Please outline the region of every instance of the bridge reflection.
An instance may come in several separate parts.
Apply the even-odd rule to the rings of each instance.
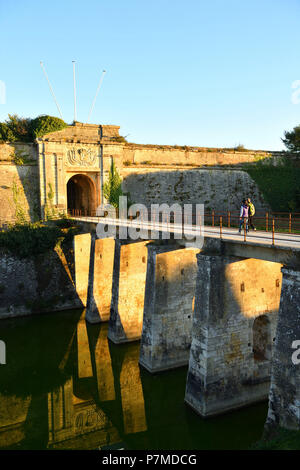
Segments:
[[[43,448],[90,449],[117,447],[123,448],[126,435],[143,432],[147,430],[143,390],[138,363],[139,351],[139,343],[133,343],[122,348],[110,344],[107,336],[108,324],[94,325],[87,325],[84,318],[85,312],[81,313],[63,314],[65,320],[64,329],[60,328],[61,321],[53,328],[54,318],[47,318],[45,329],[41,324],[40,335],[52,322],[52,342],[44,336],[44,349],[48,354],[44,356],[43,366],[34,359],[41,351],[37,348],[25,351],[29,356],[28,370],[33,367],[32,375],[38,374],[39,387],[32,382],[32,390],[29,384],[25,390],[23,381],[16,383],[15,379],[23,365],[21,351],[17,351],[18,359],[11,364],[7,364],[3,383],[7,383],[8,387],[0,396],[0,449]],[[21,332],[16,323],[14,327],[16,344]],[[12,345],[14,341],[10,334],[13,329],[8,328],[9,344]],[[56,347],[53,337],[57,343],[57,350],[53,355],[48,353]],[[15,388],[9,386],[9,378],[13,379]],[[24,321],[32,324],[32,318]]]

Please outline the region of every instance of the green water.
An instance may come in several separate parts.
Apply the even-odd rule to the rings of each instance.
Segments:
[[[138,366],[139,342],[116,346],[107,340],[108,325],[86,325],[83,311],[69,311],[27,318],[2,320],[0,324],[0,339],[6,342],[7,365],[0,365],[0,449],[89,449],[106,448],[145,449],[246,449],[261,437],[267,411],[267,403],[259,404],[215,418],[204,420],[184,404],[185,385],[187,368],[152,375]]]

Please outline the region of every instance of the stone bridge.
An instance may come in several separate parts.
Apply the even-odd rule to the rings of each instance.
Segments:
[[[86,233],[76,236],[74,242],[76,288],[86,309],[86,320],[91,323],[108,322],[108,338],[115,343],[120,343],[141,340],[139,364],[152,373],[188,365],[185,402],[203,417],[215,415],[269,398],[267,426],[278,425],[292,429],[300,429],[300,366],[292,363],[292,343],[300,338],[300,236],[276,234],[276,244],[260,231],[245,241],[233,231],[224,232],[221,239],[216,229],[206,227],[203,248],[185,247],[185,240],[122,240],[111,238],[98,239],[95,230],[97,221],[80,219],[80,224],[86,223]]]

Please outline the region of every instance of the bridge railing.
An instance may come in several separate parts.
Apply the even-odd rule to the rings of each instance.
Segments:
[[[300,234],[300,213],[268,212],[258,212],[253,216],[252,221],[256,230],[271,232],[274,226],[276,232]],[[239,211],[212,211],[205,214],[205,225],[218,226],[220,225],[220,218],[222,218],[222,223],[223,227],[232,228],[238,228],[240,223]],[[248,222],[249,224],[249,217]]]
[[[300,234],[300,212],[260,212],[255,213],[252,220],[256,230],[272,232],[273,226],[276,232],[291,233]],[[223,228],[238,228],[240,224],[240,220],[239,211],[218,211],[213,210],[204,213],[204,225],[215,227],[222,225]],[[184,218],[184,214],[171,212],[171,214],[157,214],[156,217],[158,222],[167,223],[173,223],[180,220],[183,224],[188,222]],[[86,216],[91,217],[105,217],[109,214],[106,210],[103,216],[99,216],[96,211],[91,211],[75,209],[73,210],[69,210],[69,215],[76,217],[82,217]],[[192,224],[196,225],[200,224],[199,215],[197,220],[196,214],[192,214]],[[149,211],[146,216],[143,214],[143,220],[154,221],[154,220]],[[119,217],[118,209],[116,209],[116,217]],[[129,216],[128,219],[134,219],[134,216]],[[141,213],[137,212],[137,217],[139,217]]]
[[[199,226],[203,223],[207,226],[218,228],[214,233],[218,233],[221,239],[226,231],[227,235],[234,233],[230,230],[239,228],[245,242],[252,227],[249,226],[249,219],[241,221],[238,211],[213,211],[204,213],[204,220],[201,220],[201,216],[194,214],[192,216],[192,220],[187,220],[182,212],[178,213],[164,214],[160,213],[156,214],[156,219],[151,215],[150,210],[147,214],[142,214],[143,221],[155,224],[162,223],[166,225],[170,228],[172,224],[177,223]],[[269,233],[272,245],[275,245],[275,233],[279,239],[281,237],[277,234],[283,233],[296,234],[300,234],[300,213],[282,212],[257,212],[253,217],[252,223],[257,231],[264,231]],[[100,217],[96,211],[91,211],[75,209],[69,212],[69,215],[75,217],[88,217],[97,218],[100,220],[109,215],[107,211]],[[136,217],[130,216],[127,218],[132,220],[140,216],[141,214],[137,213]],[[118,210],[116,210],[116,218],[119,218]],[[291,238],[290,241],[296,241]]]

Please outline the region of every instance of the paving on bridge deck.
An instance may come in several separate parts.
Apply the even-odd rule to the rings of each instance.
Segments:
[[[225,241],[236,241],[245,243],[271,247],[273,246],[285,248],[300,249],[300,235],[278,232],[274,232],[274,246],[272,241],[272,231],[251,231],[246,234],[246,243],[244,240],[244,230],[240,234],[237,228],[232,228],[222,227],[222,238],[220,235],[220,227],[209,226],[205,225],[198,234],[204,235],[204,237],[217,238],[221,238]],[[155,230],[160,232],[175,233],[182,234],[182,226],[171,223],[166,223],[141,222],[136,220],[122,219],[115,219],[107,217],[104,218],[87,216],[78,216],[76,217],[71,217],[72,219],[84,222],[89,222],[98,224],[136,228],[140,228],[146,230]],[[187,235],[195,235],[198,227],[194,225],[185,225],[184,232]]]

